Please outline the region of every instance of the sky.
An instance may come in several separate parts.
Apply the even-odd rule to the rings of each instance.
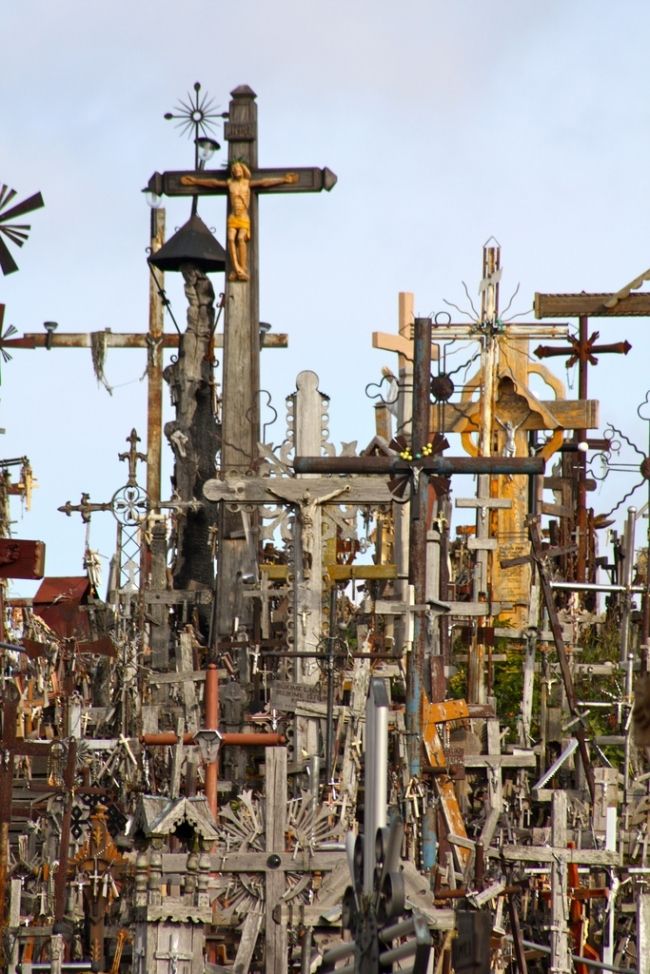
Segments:
[[[399,5],[381,0],[222,3],[197,0],[99,4],[23,0],[4,9],[0,181],[17,190],[16,202],[40,190],[46,206],[27,217],[32,232],[22,250],[12,249],[20,270],[0,280],[6,323],[21,332],[41,332],[44,320],[58,322],[59,331],[147,331],[149,214],[141,190],[154,170],[191,168],[193,145],[163,113],[174,112],[198,80],[219,111],[226,111],[231,89],[248,83],[258,95],[260,165],[271,167],[327,166],[339,176],[331,194],[267,196],[260,202],[260,317],[289,336],[289,349],[264,352],[261,378],[279,418],[266,435],[276,445],[284,438],[285,400],[302,368],[318,372],[321,390],[330,396],[330,433],[335,445],[357,438],[361,449],[373,435],[373,408],[365,390],[396,357],[371,348],[372,330],[396,331],[398,292],[413,291],[419,316],[446,310],[445,299],[465,308],[478,301],[482,245],[492,236],[502,245],[502,305],[514,295],[510,313],[532,321],[533,292],[616,291],[650,266],[645,207],[649,197],[650,113],[647,60],[650,8],[643,0],[494,0],[488,5],[472,0],[406,0]],[[38,483],[29,512],[12,500],[14,536],[45,540],[47,575],[81,575],[86,529],[78,516],[67,518],[55,508],[87,492],[94,502],[106,502],[127,479],[127,467],[116,460],[132,427],[146,437],[145,352],[109,351],[104,368],[113,396],[95,379],[89,350],[16,351],[0,369],[1,457],[29,456]],[[608,343],[627,338],[634,346],[628,356],[604,356],[590,374],[590,397],[601,399],[601,431],[610,421],[646,453],[649,423],[636,414],[647,393],[647,319],[594,320],[590,323]],[[591,499],[597,512],[609,510],[640,477],[615,471]],[[96,514],[87,539],[107,570],[116,527],[110,514]],[[213,198],[200,202],[199,214],[225,244],[225,203]],[[189,217],[187,199],[166,201],[168,235]],[[176,320],[185,322],[183,291],[170,273],[166,283]],[[556,359],[554,368],[576,396],[577,376]],[[14,582],[13,594],[31,594],[33,583]],[[640,460],[625,445],[618,462]],[[210,165],[220,166],[226,160],[226,146]],[[639,507],[647,497],[645,487],[634,496]]]

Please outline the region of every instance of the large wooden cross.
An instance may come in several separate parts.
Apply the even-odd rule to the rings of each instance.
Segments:
[[[483,257],[482,303],[479,320],[472,323],[435,323],[432,329],[432,360],[439,358],[440,343],[452,340],[478,342],[481,347],[481,368],[469,382],[459,401],[452,401],[453,383],[443,370],[432,381],[432,395],[436,400],[430,407],[430,432],[460,434],[464,448],[473,456],[490,456],[497,447],[505,456],[522,457],[527,455],[529,430],[549,430],[551,435],[541,454],[547,459],[563,443],[564,430],[598,425],[597,403],[568,403],[560,399],[561,389],[544,367],[530,363],[528,348],[530,338],[555,338],[567,336],[567,326],[559,324],[506,323],[499,320],[498,288],[501,270],[499,247],[485,246]],[[528,500],[528,485],[521,479],[505,475],[498,478],[479,477],[476,535],[469,543],[475,551],[474,599],[491,590],[495,602],[511,603],[514,609],[507,612],[511,622],[526,622],[517,616],[527,613],[530,568],[526,566],[502,573],[498,560],[489,554],[496,547],[494,528],[505,541],[501,553],[505,560],[527,554],[528,544],[524,523]],[[373,332],[373,347],[399,353],[400,400],[407,399],[414,355],[412,294],[400,294],[399,335]],[[540,402],[527,387],[530,371],[539,373],[559,397],[553,400]],[[474,399],[477,385],[482,392]]]
[[[315,192],[332,189],[337,178],[330,170],[314,168],[284,169],[262,169],[258,167],[256,95],[249,86],[243,85],[232,90],[225,135],[229,145],[227,169],[154,173],[149,182],[149,189],[157,194],[170,196],[225,195],[228,200],[227,221],[228,251],[224,337],[221,470],[244,472],[255,467],[259,440],[260,342],[258,234],[258,194],[269,192]],[[216,637],[230,636],[237,611],[237,579],[256,571],[254,548],[243,535],[240,516],[223,508],[219,525],[219,564],[216,595]],[[242,251],[245,251],[245,273],[241,272]],[[252,620],[238,616],[246,624]]]
[[[147,187],[159,196],[196,196],[222,195],[228,196],[227,233],[230,238],[235,230],[246,228],[233,226],[238,221],[247,223],[247,276],[230,280],[226,289],[223,391],[223,436],[222,467],[244,469],[254,463],[257,453],[258,432],[259,354],[260,343],[259,320],[258,193],[315,192],[332,189],[337,177],[327,168],[297,168],[288,173],[287,169],[262,169],[257,166],[257,115],[256,96],[250,87],[243,85],[233,90],[229,109],[229,120],[225,125],[225,136],[229,144],[228,169],[154,173]],[[238,214],[238,203],[241,193],[236,191],[233,169],[239,164],[250,173],[246,214]],[[227,277],[234,272],[233,256],[229,247]]]

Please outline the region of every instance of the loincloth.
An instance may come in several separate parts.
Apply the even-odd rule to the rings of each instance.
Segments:
[[[227,229],[243,229],[250,233],[250,218],[247,216],[239,216],[232,214],[228,216],[227,223]]]

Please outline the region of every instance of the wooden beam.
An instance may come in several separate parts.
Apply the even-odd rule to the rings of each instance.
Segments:
[[[548,846],[525,846],[510,845],[487,849],[487,854],[492,858],[502,858],[508,861],[516,861],[546,863],[552,864],[553,862],[560,861],[590,866],[618,866],[622,865],[621,852],[613,851],[588,849],[552,848]]]
[[[0,348],[8,349],[65,348],[92,348],[92,333],[65,333],[48,335],[43,333],[25,333],[21,338],[0,340]],[[113,349],[148,348],[148,333],[136,333],[112,332],[109,328],[95,332],[105,337],[106,346]],[[260,335],[261,348],[288,348],[288,334],[267,332]],[[179,345],[179,334],[167,333],[159,337],[163,348],[177,349]],[[213,336],[214,347],[219,348],[223,347],[223,333],[218,333]]]
[[[480,432],[480,402],[476,400],[463,403],[452,403],[436,404],[431,407],[431,430],[443,433]],[[552,400],[539,403],[556,419],[558,429],[593,429],[599,427],[599,402],[595,400]],[[531,410],[527,416],[522,408],[522,421],[517,428],[523,430],[538,430],[549,429],[541,415]]]
[[[633,292],[626,297],[621,297],[611,309],[604,306],[615,298],[615,293],[600,293],[588,294],[583,292],[574,294],[552,294],[534,293],[534,311],[536,318],[577,317],[583,316],[594,317],[650,316],[650,293]]]
[[[204,497],[213,502],[224,501],[230,504],[236,503],[276,505],[280,503],[303,505],[311,503],[330,504],[337,506],[353,504],[390,504],[393,498],[387,483],[371,475],[359,475],[346,481],[322,477],[307,480],[293,477],[247,477],[222,479],[216,478],[206,481],[203,488]]]

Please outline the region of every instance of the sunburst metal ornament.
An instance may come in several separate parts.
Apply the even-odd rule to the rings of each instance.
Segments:
[[[2,235],[21,248],[28,238],[31,225],[27,224],[9,222],[45,205],[40,192],[39,192],[7,209],[6,208],[16,196],[16,191],[4,184],[0,184],[0,267],[5,276],[18,270],[18,266],[14,260],[4,240]]]
[[[164,118],[168,120],[175,119],[183,134],[187,134],[189,138],[209,137],[214,130],[214,120],[225,117],[227,113],[220,113],[214,110],[218,107],[206,93],[201,93],[201,84],[197,81],[193,86],[194,94],[188,93],[187,100],[181,100],[173,112],[165,113]]]

